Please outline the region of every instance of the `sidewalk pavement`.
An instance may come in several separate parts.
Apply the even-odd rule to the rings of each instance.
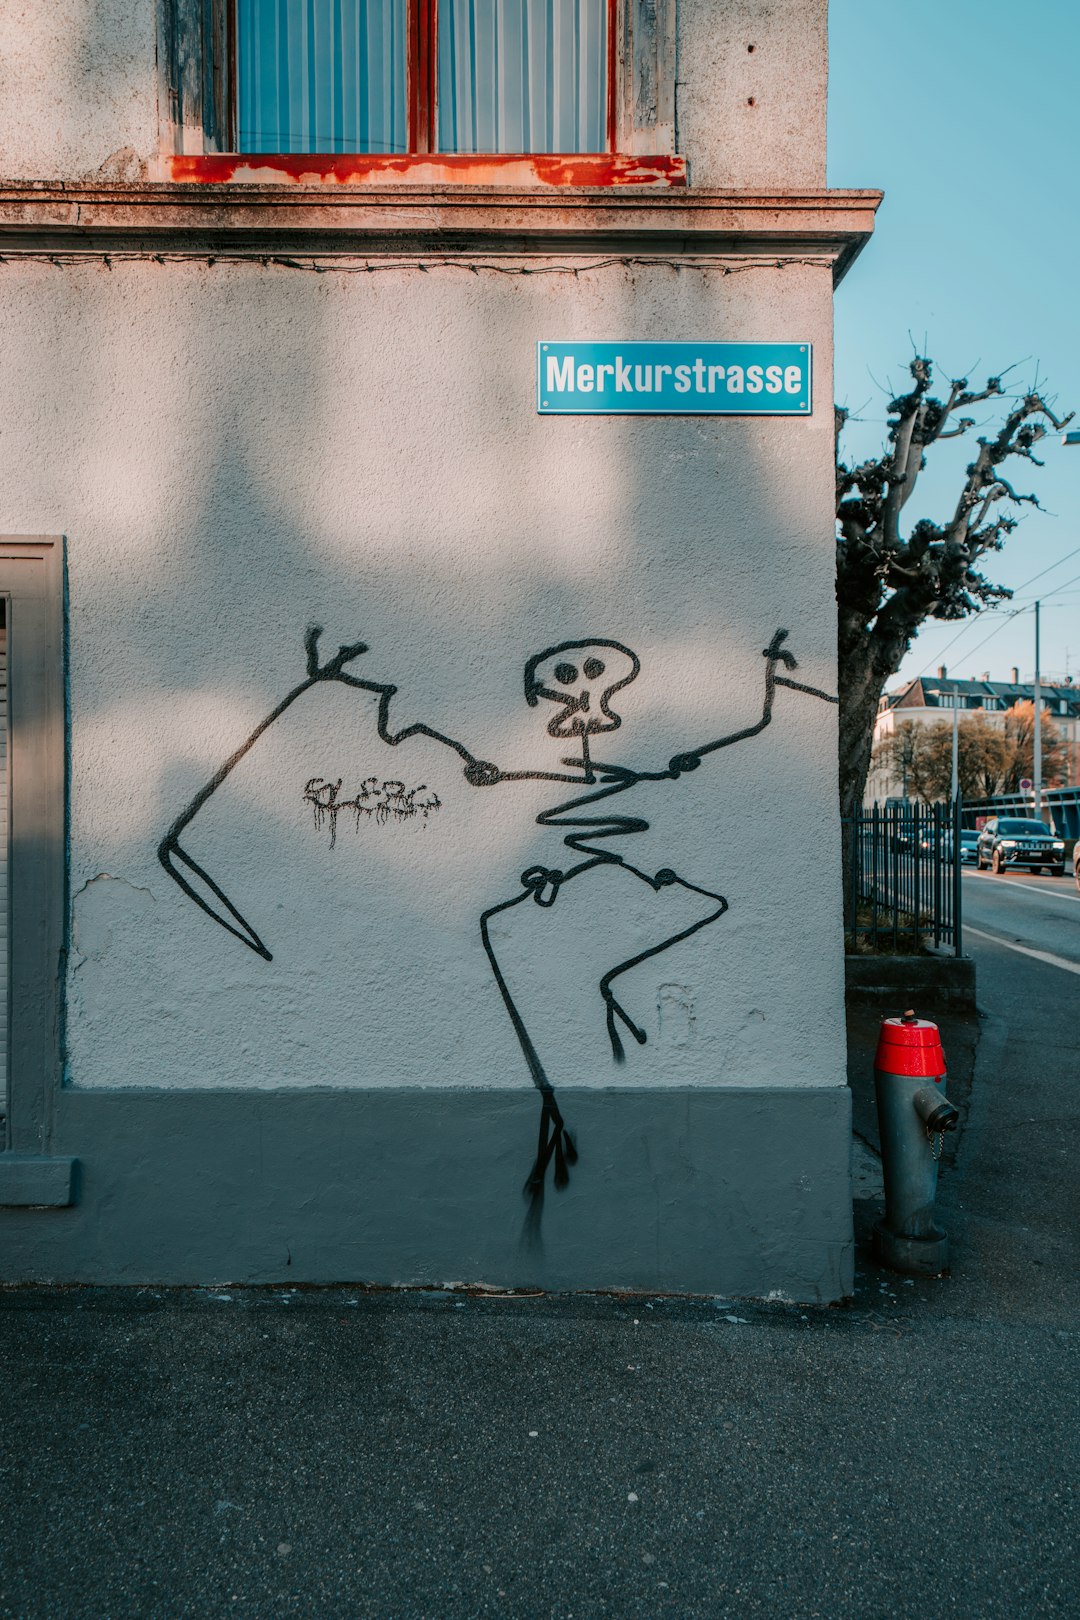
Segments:
[[[1010,1617],[1077,1614],[1078,1344],[1076,1014],[1050,968],[1019,983],[1015,959],[990,945],[979,952],[981,1027],[965,1132],[942,1178],[941,1210],[955,1249],[950,1277],[908,1282],[875,1267],[865,1242],[880,1205],[871,1197],[855,1205],[861,1244],[856,1297],[844,1307],[633,1297],[365,1293],[360,1290],[12,1290],[0,1296],[4,1420],[0,1428],[0,1615],[21,1620],[193,1616],[431,1617],[795,1617]]]

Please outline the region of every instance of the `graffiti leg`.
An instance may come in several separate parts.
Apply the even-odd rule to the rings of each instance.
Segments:
[[[620,1020],[640,1045],[646,1044],[647,1037],[616,999],[611,989],[614,980],[642,962],[658,955],[718,920],[729,909],[725,897],[681,879],[671,869],[662,869],[652,878],[625,863],[621,863],[624,870],[632,872],[658,892],[661,888],[676,886],[714,901],[717,905],[706,916],[612,968],[600,981],[600,991],[605,1003],[608,1035],[616,1063],[625,1063],[625,1052],[616,1021]]]
[[[500,963],[491,935],[492,920],[531,899],[538,906],[551,909],[567,885],[591,871],[619,869],[645,885],[654,893],[676,887],[711,902],[706,914],[612,967],[599,981],[598,990],[605,1009],[607,1032],[615,1062],[625,1062],[625,1053],[618,1027],[620,1021],[640,1045],[646,1044],[647,1035],[620,1003],[611,987],[614,980],[637,965],[664,952],[719,919],[728,908],[724,897],[681,879],[667,868],[652,877],[609,853],[597,854],[564,871],[537,865],[522,873],[522,892],[483,913],[480,930],[490,966],[534,1083],[543,1097],[537,1154],[523,1189],[530,1199],[530,1228],[537,1234],[547,1167],[554,1159],[554,1182],[557,1189],[567,1185],[570,1167],[578,1156],[562,1116],[550,1080]]]
[[[538,867],[522,875],[524,886],[521,894],[484,912],[481,917],[481,934],[487,958],[534,1083],[543,1098],[536,1157],[523,1189],[531,1202],[525,1236],[535,1239],[539,1232],[539,1220],[548,1165],[554,1157],[554,1180],[557,1188],[565,1187],[569,1179],[569,1166],[577,1162],[577,1151],[565,1124],[552,1087],[501,970],[491,942],[489,925],[492,919],[531,898],[542,904],[550,905],[555,897],[542,898],[545,882],[554,878]]]

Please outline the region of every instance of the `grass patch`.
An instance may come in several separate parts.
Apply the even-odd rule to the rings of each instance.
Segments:
[[[891,909],[877,906],[875,927],[875,910],[868,902],[861,902],[857,909],[854,927],[845,930],[845,952],[850,955],[875,956],[895,955],[922,956],[930,954],[930,942],[933,920],[927,913],[919,916],[903,909],[894,914]]]

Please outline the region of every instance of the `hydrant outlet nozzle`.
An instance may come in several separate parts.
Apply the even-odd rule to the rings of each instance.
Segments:
[[[942,1094],[929,1087],[925,1087],[916,1092],[912,1099],[915,1109],[929,1131],[942,1132],[956,1130],[959,1118],[959,1110]]]

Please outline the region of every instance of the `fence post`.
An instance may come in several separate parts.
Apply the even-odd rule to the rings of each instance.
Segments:
[[[932,881],[934,932],[934,940],[935,948],[940,947],[942,936],[943,887],[942,882],[942,859],[945,846],[946,820],[943,806],[935,804],[933,808]]]
[[[958,789],[953,804],[953,832],[952,845],[953,867],[953,921],[954,955],[959,958],[962,954],[962,899],[960,845],[960,838],[962,818],[962,795]]]
[[[880,886],[879,865],[882,814],[879,806],[875,800],[872,816],[870,840],[871,873],[870,878],[870,931],[873,947],[876,951],[878,940],[879,890]]]
[[[915,827],[915,840],[912,845],[912,944],[918,949],[923,931],[920,926],[923,909],[923,843],[929,838],[933,848],[933,833],[934,823],[933,812],[927,808],[920,810],[916,804]]]

